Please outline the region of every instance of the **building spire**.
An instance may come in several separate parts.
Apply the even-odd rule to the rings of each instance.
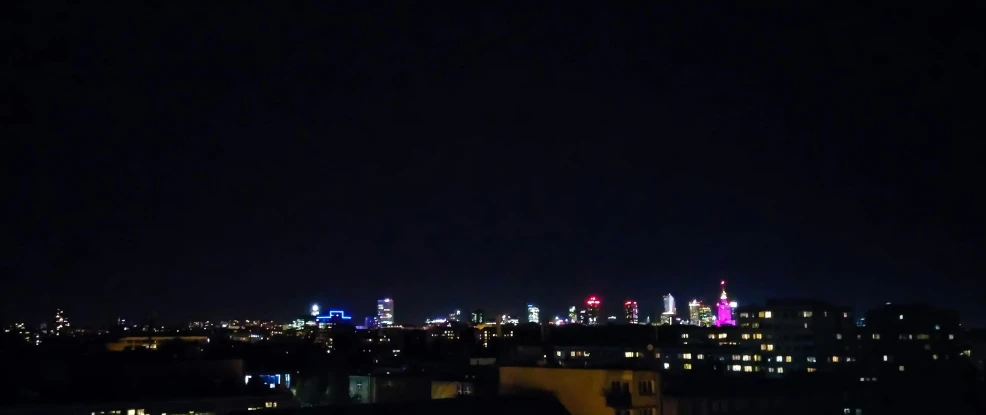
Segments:
[[[723,300],[727,300],[727,294],[725,288],[726,282],[723,280],[721,280],[721,295],[720,299]]]

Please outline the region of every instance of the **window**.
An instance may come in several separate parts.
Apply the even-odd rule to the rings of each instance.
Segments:
[[[685,363],[684,365],[684,369],[687,370],[691,370],[692,368],[692,364],[688,363]]]
[[[812,317],[812,311],[803,311],[802,314],[803,317],[808,318]]]
[[[848,318],[849,317],[849,313],[848,312],[844,312],[843,315],[844,318]]]
[[[749,355],[743,355],[742,357],[742,361],[749,361],[751,360],[751,356]]]
[[[880,335],[879,333],[875,333],[873,334],[872,335],[872,339],[879,340],[880,340]]]
[[[905,371],[905,367],[902,365],[897,369],[901,372],[904,372]]]
[[[904,318],[903,314],[899,315],[899,320],[903,320]]]
[[[888,355],[883,355],[883,361],[885,362],[889,361],[889,359]]]
[[[811,363],[815,363],[816,362],[816,358],[812,356],[813,357],[807,357],[807,362]]]
[[[837,333],[836,335],[836,339],[841,340],[843,336],[842,335],[841,333]]]
[[[745,333],[741,335],[741,338],[745,340],[750,339],[750,334],[747,334]]]
[[[682,358],[688,360],[690,360],[692,358],[692,354],[690,353],[684,353],[683,355],[682,353]]]
[[[732,358],[732,360],[736,361],[737,360],[741,360],[742,358],[742,356],[740,355],[733,355]]]
[[[765,317],[765,313],[764,311],[760,311],[758,314],[759,319],[760,318],[764,318]]]
[[[938,330],[940,330],[940,325],[937,325],[936,323],[935,328],[936,332]]]
[[[626,352],[625,353],[625,357],[628,358],[639,357],[639,352],[636,352],[628,351]]]
[[[761,350],[768,351],[773,351],[774,349],[774,345],[770,344],[761,344]]]
[[[932,356],[933,360],[937,360],[938,359],[938,355],[937,354],[933,354]]]
[[[638,391],[640,395],[654,395],[655,391],[655,385],[654,381],[639,381],[638,384]]]
[[[754,339],[762,339],[762,334],[760,333],[755,333],[753,336]]]
[[[927,334],[919,334],[915,337],[919,340],[926,340],[930,339],[930,336]]]
[[[806,369],[808,373],[813,373],[817,371],[817,369],[815,368],[810,367]]]
[[[570,356],[572,357],[576,356],[576,352],[574,351],[570,351]],[[631,356],[626,356],[629,357]]]
[[[737,372],[742,370],[742,366],[740,365],[733,365],[732,368],[733,371],[737,371]]]
[[[588,357],[590,356],[590,352],[586,351],[583,354],[583,356]]]
[[[782,362],[783,360],[783,356],[776,356],[776,362]]]
[[[838,363],[839,361],[839,356],[832,356],[831,361],[834,363]]]
[[[682,335],[681,333],[681,338],[683,339],[687,339],[689,338],[689,334],[687,333],[683,333]]]
[[[761,355],[753,355],[753,360],[758,362],[762,360]]]
[[[767,318],[772,318],[772,312],[770,311],[765,311],[764,313],[764,317]]]
[[[664,369],[670,369],[670,363],[664,363],[664,365],[663,363]]]
[[[697,354],[696,357],[696,359],[700,360],[704,359],[704,355],[702,354]]]
[[[782,367],[778,367],[777,369],[777,373],[779,374],[783,374],[784,372],[784,368]]]
[[[850,408],[844,408],[843,413],[846,414],[850,414]]]
[[[954,340],[954,334],[949,334],[948,337],[949,340]]]
[[[773,373],[775,372],[775,368],[772,367],[768,367],[768,373]]]
[[[744,366],[743,369],[744,372],[753,372],[753,370],[752,366]]]
[[[741,312],[743,313],[739,313],[739,317],[742,318],[747,318],[749,317],[749,313],[745,312]]]
[[[792,362],[792,356],[789,355],[785,357],[785,362],[789,363]]]

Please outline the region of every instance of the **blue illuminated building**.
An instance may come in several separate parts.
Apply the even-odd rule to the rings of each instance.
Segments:
[[[316,321],[319,325],[326,324],[333,324],[343,322],[347,322],[351,321],[352,317],[347,315],[343,310],[330,310],[327,315],[319,315],[315,317]]]

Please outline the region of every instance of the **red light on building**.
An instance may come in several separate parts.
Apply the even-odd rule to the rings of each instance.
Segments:
[[[595,296],[591,296],[587,299],[586,304],[590,306],[597,306],[600,304],[600,300]]]

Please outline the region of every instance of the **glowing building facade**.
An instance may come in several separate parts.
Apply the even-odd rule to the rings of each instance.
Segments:
[[[539,312],[539,308],[532,304],[527,304],[528,320],[529,323],[540,323]]]
[[[673,297],[670,293],[663,297],[664,306],[664,310],[662,314],[669,315],[676,315],[675,298]]]
[[[569,313],[568,317],[569,319],[568,323],[579,323],[578,317],[579,317],[578,313],[575,306],[571,306],[569,309]]]
[[[715,324],[717,327],[722,326],[735,326],[736,324],[732,316],[732,308],[728,299],[725,287],[725,283],[724,279],[721,283],[721,293],[720,300],[717,305],[717,318]]]
[[[625,319],[626,323],[631,324],[639,324],[638,305],[636,301],[629,300],[624,303],[625,313]]]
[[[688,303],[689,317],[689,321],[691,325],[701,325],[701,319],[699,313],[699,311],[702,305],[697,299],[693,299],[692,301]]]
[[[377,322],[382,327],[386,327],[394,325],[394,301],[390,298],[386,298],[384,299],[378,300],[377,309]]]
[[[713,325],[714,321],[713,313],[711,307],[705,305],[701,305],[698,309],[698,314],[700,325],[704,327],[708,327]]]
[[[600,314],[601,302],[596,296],[590,296],[586,301],[587,308],[586,311],[586,319],[585,324],[592,325],[599,324],[600,320],[599,319]]]
[[[69,333],[70,329],[70,324],[64,314],[64,310],[58,309],[55,315],[52,327],[54,334],[58,336]]]

